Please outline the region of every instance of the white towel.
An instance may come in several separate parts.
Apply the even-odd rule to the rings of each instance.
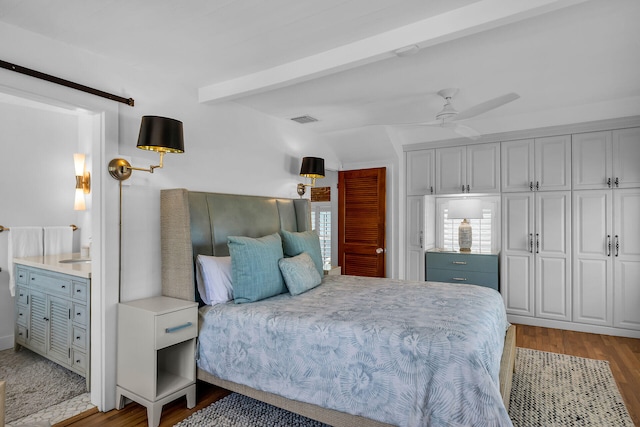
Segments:
[[[8,259],[9,281],[9,287],[11,296],[15,296],[15,274],[13,264],[13,258],[32,256],[38,256],[43,254],[43,231],[42,227],[10,227],[8,242]]]
[[[54,255],[71,253],[73,245],[73,229],[69,226],[57,226],[53,227],[44,227],[44,255]]]

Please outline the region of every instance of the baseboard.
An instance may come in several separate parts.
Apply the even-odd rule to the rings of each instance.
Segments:
[[[549,328],[567,330],[590,333],[634,338],[640,338],[640,331],[631,330],[627,329],[610,327],[591,325],[578,323],[544,319],[530,317],[518,315],[509,315],[507,316],[509,323],[533,326],[537,326]]]
[[[12,348],[14,347],[14,335],[7,335],[9,336],[0,337],[0,351]]]

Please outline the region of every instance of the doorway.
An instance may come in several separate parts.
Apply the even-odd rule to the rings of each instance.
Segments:
[[[338,208],[338,257],[342,270],[342,274],[375,277],[386,277],[386,167],[378,168],[343,171],[339,171],[338,182],[339,197]]]

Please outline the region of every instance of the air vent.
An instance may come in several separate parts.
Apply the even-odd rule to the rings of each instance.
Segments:
[[[291,120],[301,124],[305,124],[318,121],[319,120],[315,118],[307,115],[303,115],[305,116],[294,117],[296,118],[291,118]]]

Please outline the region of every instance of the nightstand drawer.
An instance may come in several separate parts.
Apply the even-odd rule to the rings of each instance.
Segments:
[[[427,252],[427,269],[433,268],[444,269],[454,269],[458,271],[471,271],[492,273],[496,272],[498,268],[497,262],[497,256],[483,255],[471,255],[455,253],[433,253]]]
[[[73,284],[73,298],[78,300],[85,301],[87,300],[87,284],[85,283],[78,282],[74,281]]]
[[[156,349],[160,349],[166,347],[188,340],[197,336],[197,324],[198,326],[197,310],[191,309],[186,309],[177,311],[156,316]]]
[[[433,269],[431,268],[427,270],[427,281],[431,281],[468,284],[478,285],[492,288],[498,290],[498,279],[497,272],[490,273],[442,269]]]
[[[28,271],[23,268],[17,266],[16,271],[16,277],[15,282],[17,283],[24,284],[28,284]]]

